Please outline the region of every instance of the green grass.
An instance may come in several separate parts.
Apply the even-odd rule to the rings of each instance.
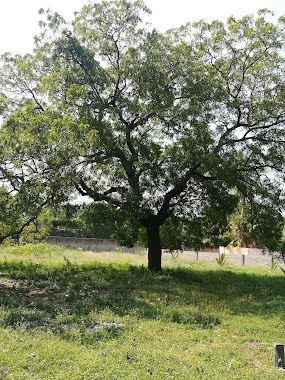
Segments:
[[[273,342],[285,343],[285,275],[279,270],[271,271],[269,267],[226,267],[222,269],[218,265],[170,258],[164,259],[164,274],[150,274],[146,268],[146,255],[98,253],[72,251],[58,247],[28,245],[24,247],[0,247],[0,379],[54,380],[65,379],[103,380],[148,379],[258,379],[267,380],[285,378],[285,373],[273,368]]]

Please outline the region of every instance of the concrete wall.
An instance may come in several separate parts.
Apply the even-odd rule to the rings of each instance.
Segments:
[[[237,265],[267,265],[271,266],[273,261],[277,259],[276,257],[268,254],[264,255],[250,254],[230,253],[226,253],[226,262],[230,264]],[[184,258],[192,260],[196,260],[200,261],[216,263],[216,259],[219,257],[219,253],[213,252],[207,252],[185,251],[179,255],[180,258]]]
[[[114,240],[87,238],[64,237],[52,236],[47,239],[48,244],[63,246],[72,249],[76,249],[80,248],[84,250],[92,251],[96,252],[100,251],[113,252],[120,247],[119,243]],[[244,248],[245,249],[225,249],[227,263],[234,265],[267,265],[271,266],[273,262],[276,258],[261,250]],[[211,252],[188,250],[186,250],[178,254],[178,258],[183,258],[191,260],[195,260],[216,263],[216,260],[219,256],[219,249],[216,249]],[[142,247],[136,247],[131,249],[123,248],[124,252],[138,253],[139,252],[146,252],[146,249]],[[170,255],[169,251],[163,249],[163,255]]]

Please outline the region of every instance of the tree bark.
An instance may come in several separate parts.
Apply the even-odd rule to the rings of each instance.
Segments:
[[[160,272],[161,270],[161,260],[162,254],[160,236],[160,226],[158,222],[159,221],[153,221],[149,223],[148,223],[146,228],[147,228],[148,250],[148,269],[153,272]]]

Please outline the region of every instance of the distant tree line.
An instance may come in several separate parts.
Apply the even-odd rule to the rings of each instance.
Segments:
[[[170,217],[161,229],[161,242],[164,249],[177,250],[186,247],[197,249],[231,245],[231,246],[254,247],[283,252],[284,248],[284,239],[283,235],[284,225],[284,219],[280,213],[266,205],[249,205],[242,197],[235,208],[232,204],[232,212],[228,215],[221,206],[209,207],[203,214],[189,219],[174,217]],[[55,210],[51,209],[43,210],[34,226],[29,229],[31,233],[39,233],[39,238],[43,235],[82,237],[104,239],[116,239],[122,246],[132,247],[137,244],[147,246],[147,237],[144,229],[133,219],[119,210],[115,210],[106,203],[92,203],[88,204],[65,204]]]

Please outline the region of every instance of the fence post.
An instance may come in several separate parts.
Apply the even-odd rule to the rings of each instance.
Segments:
[[[275,367],[280,368],[284,368],[284,345],[276,343],[274,343],[274,347],[273,362]]]
[[[245,263],[245,256],[246,255],[242,254],[242,264],[244,267]]]

